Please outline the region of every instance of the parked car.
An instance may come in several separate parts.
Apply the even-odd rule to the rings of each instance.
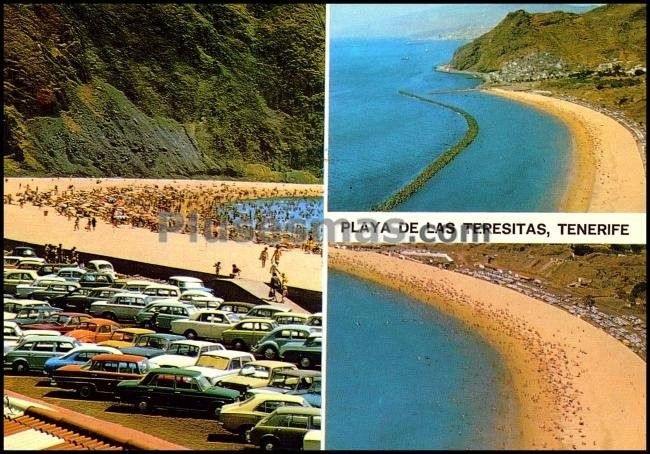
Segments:
[[[247,351],[269,332],[278,326],[273,320],[261,318],[261,319],[251,318],[253,319],[246,318],[237,323],[231,328],[225,330],[222,334],[222,341],[225,345],[237,350],[242,350]]]
[[[228,301],[219,305],[219,310],[226,312],[230,312],[239,316],[240,317],[244,317],[255,305],[255,304],[244,302],[236,302]]]
[[[4,292],[11,294],[15,294],[17,285],[23,284],[30,284],[38,278],[38,274],[35,270],[15,269],[5,269],[3,273],[3,284]]]
[[[50,385],[63,389],[76,390],[81,398],[87,399],[96,393],[113,393],[120,382],[124,380],[139,379],[150,370],[147,358],[141,356],[120,354],[99,354],[92,357],[90,361],[82,365],[67,365],[57,369],[52,372]]]
[[[141,412],[146,412],[154,408],[167,408],[177,410],[204,411],[215,418],[223,405],[235,402],[239,397],[239,392],[214,386],[197,371],[174,368],[159,368],[153,370],[140,380],[126,380],[119,383],[115,390],[115,398],[121,403],[128,403],[136,405]]]
[[[91,304],[97,301],[108,301],[116,294],[123,293],[123,290],[109,287],[93,288],[87,288],[79,287],[64,295],[51,298],[48,300],[51,305],[67,310],[73,310],[79,312],[85,312],[89,311]]]
[[[82,322],[88,321],[91,317],[87,314],[71,312],[57,312],[50,316],[41,323],[28,324],[22,325],[23,329],[33,329],[52,330],[56,330],[62,333],[66,333],[75,329],[78,329]]]
[[[199,338],[221,340],[223,331],[233,327],[237,321],[231,313],[213,309],[202,309],[195,312],[187,319],[177,319],[171,321],[171,332],[178,334],[182,334],[189,339]]]
[[[150,362],[155,367],[187,367],[195,364],[200,354],[211,351],[225,350],[224,346],[218,343],[205,341],[189,340],[180,340],[172,342],[164,354],[151,358]]]
[[[22,270],[32,270],[37,272],[45,262],[45,260],[41,258],[35,258],[25,258],[21,259],[16,263],[15,268]]]
[[[141,293],[145,289],[155,282],[146,280],[122,279],[117,279],[115,282],[114,287],[120,289],[123,291],[129,291]]]
[[[216,297],[211,294],[201,290],[187,290],[182,292],[182,293],[178,300],[184,303],[191,304],[198,308],[207,308],[216,309],[225,301],[221,298]]]
[[[96,259],[94,260],[90,260],[85,266],[86,270],[90,272],[110,274],[114,280],[115,278],[115,271],[113,266],[109,261]]]
[[[289,342],[280,347],[279,356],[281,360],[298,364],[301,368],[306,369],[321,365],[322,357],[322,333],[314,333],[302,342]]]
[[[33,292],[47,287],[49,284],[54,282],[65,283],[65,279],[61,277],[53,276],[41,276],[32,282],[28,284],[17,284],[15,288],[15,294],[17,298],[27,298],[29,294]]]
[[[81,344],[77,340],[68,336],[27,336],[12,350],[4,354],[4,368],[10,368],[17,373],[24,373],[33,370],[42,370],[46,361],[53,357],[61,356]]]
[[[56,273],[56,277],[63,277],[66,281],[71,282],[78,282],[83,275],[86,274],[86,270],[76,267],[65,267],[60,269]]]
[[[81,287],[94,288],[103,287],[107,287],[113,285],[115,281],[113,275],[109,273],[98,272],[88,272],[80,277],[78,281]]]
[[[106,319],[96,318],[92,318],[81,323],[78,329],[69,332],[68,335],[75,338],[81,342],[88,343],[97,343],[111,339],[113,333],[120,328],[120,325],[114,321]]]
[[[261,393],[253,395],[242,401],[225,405],[222,407],[218,417],[218,424],[225,429],[230,432],[238,434],[242,437],[245,437],[246,432],[250,430],[262,419],[267,416],[280,407],[287,406],[307,407],[309,406],[301,396]]]
[[[64,366],[73,364],[82,365],[86,363],[95,356],[99,354],[118,354],[122,353],[117,348],[92,345],[83,345],[74,348],[62,356],[58,357],[54,357],[47,360],[44,365],[43,372],[48,375],[52,374],[54,370]]]
[[[71,292],[75,289],[79,287],[78,283],[56,281],[48,283],[46,286],[32,290],[19,296],[37,300],[42,300],[46,301],[52,298],[65,295]],[[19,291],[20,287],[19,285],[16,290]]]
[[[246,318],[272,318],[274,314],[281,312],[291,312],[291,308],[287,306],[282,306],[278,304],[263,304],[255,306],[246,314]]]
[[[275,372],[268,385],[264,387],[256,388],[250,392],[255,393],[275,393],[297,395],[302,395],[307,393],[311,390],[314,383],[321,380],[321,372],[308,370],[283,370]]]
[[[201,279],[193,277],[185,276],[171,276],[167,281],[168,284],[179,288],[182,293],[188,290],[198,290],[206,292],[212,295],[212,289],[206,287]]]
[[[66,263],[43,263],[38,270],[38,276],[44,276],[55,275],[60,269],[65,268],[71,266]]]
[[[117,293],[113,295],[109,301],[97,301],[92,303],[89,309],[89,313],[95,316],[113,320],[119,320],[134,321],[136,316],[146,305],[146,297],[143,293],[126,292],[124,293]]]
[[[17,344],[22,335],[22,330],[20,326],[16,323],[8,320],[4,320],[3,335],[4,353],[14,348]]]
[[[25,257],[38,257],[38,256],[34,248],[29,246],[17,246],[13,248],[14,249],[10,252],[10,256]]]
[[[21,328],[19,336],[16,339],[16,335],[8,336],[8,338],[4,338],[4,354],[12,350],[19,344],[27,338],[36,338],[40,336],[61,336],[60,332],[53,330],[22,330]]]
[[[271,318],[279,325],[304,324],[305,324],[309,316],[308,314],[292,312],[276,312]]]
[[[318,312],[318,313],[311,314],[305,323],[306,325],[313,326],[322,326],[322,313]]]
[[[219,380],[217,385],[237,390],[243,394],[250,389],[268,386],[274,374],[279,371],[290,369],[297,370],[294,364],[276,361],[259,360],[251,362],[242,367],[240,371],[237,375],[229,376]]]
[[[98,345],[107,346],[118,348],[134,346],[138,339],[145,334],[151,334],[155,333],[153,330],[141,328],[121,328],[113,332],[113,333],[109,340],[99,342]]]
[[[137,339],[133,346],[119,348],[123,353],[143,356],[150,358],[164,354],[169,348],[172,342],[186,339],[182,336],[173,334],[161,333],[152,333],[150,334],[143,334]]]
[[[247,364],[255,360],[254,356],[250,353],[231,350],[215,350],[201,353],[195,364],[185,368],[185,369],[198,371],[214,385],[220,379],[226,376],[238,374],[241,368]]]
[[[51,316],[62,310],[49,306],[40,306],[32,305],[18,310],[15,317],[12,321],[22,326],[22,325],[42,323]]]
[[[277,359],[280,348],[284,345],[289,342],[303,341],[307,339],[309,335],[315,332],[320,332],[322,328],[304,325],[284,325],[275,328],[260,339],[258,343],[251,348],[251,352],[257,356],[258,355],[270,360]]]
[[[151,300],[158,299],[168,299],[173,298],[177,299],[181,296],[181,292],[179,288],[175,286],[164,284],[152,284],[145,288],[142,292],[146,295],[152,297]]]
[[[3,268],[6,269],[14,269],[19,261],[24,257],[16,256],[7,256],[5,255],[3,259]]]
[[[255,445],[266,451],[272,451],[278,449],[300,449],[303,444],[303,440],[306,434],[311,430],[320,430],[321,426],[321,411],[317,408],[309,408],[293,406],[282,406],[256,424],[255,427],[246,433],[246,438],[247,442]]]
[[[170,299],[159,300],[149,303],[136,314],[135,321],[139,326],[150,327],[154,328],[162,314],[163,316],[159,326],[164,327],[164,326],[171,327],[171,320],[178,318],[187,318],[198,309],[191,305],[182,303],[176,300]]]
[[[3,312],[8,313],[17,314],[22,309],[33,307],[51,307],[49,303],[47,302],[35,300],[29,300],[9,298],[4,298],[3,305]]]

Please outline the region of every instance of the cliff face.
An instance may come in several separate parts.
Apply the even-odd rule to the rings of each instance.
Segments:
[[[457,50],[451,63],[453,68],[492,74],[494,79],[506,81],[537,80],[564,77],[576,72],[606,70],[605,65],[620,61],[621,70],[629,70],[638,65],[645,65],[646,43],[646,5],[619,4],[603,6],[582,14],[559,12],[530,14],[522,10],[511,13],[492,30]]]
[[[196,177],[216,175],[238,178],[313,182],[322,175],[324,80],[324,5],[172,5],[4,5],[4,165],[6,174],[149,177]]]

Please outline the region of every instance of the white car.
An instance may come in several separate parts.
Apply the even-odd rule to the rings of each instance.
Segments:
[[[187,367],[195,364],[199,356],[203,353],[216,350],[226,350],[222,344],[212,342],[191,340],[180,340],[171,343],[165,354],[151,358],[149,361],[152,367]]]
[[[3,304],[5,313],[17,314],[23,309],[35,306],[51,306],[47,301],[34,300],[28,299],[19,299],[5,298]]]
[[[179,298],[179,301],[191,304],[198,308],[207,308],[216,309],[225,301],[221,298],[213,296],[212,294],[202,290],[184,290]]]
[[[186,276],[172,276],[167,280],[168,284],[178,287],[182,292],[189,290],[199,290],[203,291],[207,293],[211,293],[211,289],[207,288],[204,284],[202,280],[198,278]]]
[[[99,272],[103,273],[110,274],[115,278],[116,276],[113,265],[109,262],[105,260],[90,260],[85,266],[86,271],[93,272]]]
[[[124,320],[133,321],[138,312],[145,307],[148,302],[148,296],[140,293],[131,292],[115,293],[109,301],[98,301],[91,303],[90,307],[88,311],[92,316],[114,320]]]
[[[47,287],[50,283],[55,282],[65,282],[66,278],[53,275],[49,275],[38,278],[30,284],[17,284],[15,292],[17,296],[26,296],[34,291],[43,289]]]
[[[18,325],[13,322],[5,322],[3,339],[4,343],[4,353],[13,350],[17,345],[28,337],[58,336],[62,335],[59,331],[51,330],[22,330],[19,326],[17,330],[11,325]]]
[[[238,321],[237,317],[230,313],[213,309],[202,309],[193,314],[187,319],[177,319],[171,321],[171,331],[176,334],[180,334],[190,339],[199,338],[221,340],[223,331],[232,327]]]
[[[214,385],[220,379],[226,376],[238,374],[243,366],[255,360],[255,358],[251,353],[232,350],[216,350],[202,353],[194,365],[185,368],[200,372],[205,377]]]

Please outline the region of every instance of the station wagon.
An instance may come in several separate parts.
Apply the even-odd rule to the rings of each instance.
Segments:
[[[82,365],[69,365],[61,367],[53,371],[51,377],[51,385],[63,389],[76,390],[82,398],[87,398],[98,392],[103,393],[112,393],[120,381],[140,378],[150,370],[147,358],[135,355],[113,354],[99,354],[92,357],[90,361]]]
[[[17,373],[23,373],[32,370],[42,370],[47,360],[53,357],[61,356],[81,344],[76,339],[66,336],[36,336],[38,337],[27,336],[12,350],[4,354],[4,368],[10,368]]]
[[[107,301],[118,293],[123,293],[124,291],[120,289],[103,287],[99,288],[86,288],[80,287],[65,295],[52,298],[48,301],[54,306],[59,307],[65,310],[74,310],[78,312],[83,312],[88,311],[92,303],[98,301]]]
[[[293,406],[282,406],[266,417],[257,423],[255,427],[246,433],[246,440],[266,451],[272,451],[278,449],[300,449],[303,444],[303,440],[306,434],[311,430],[320,430],[321,426],[321,411],[317,408],[308,408]]]
[[[27,298],[29,294],[36,290],[42,289],[47,287],[50,283],[57,282],[65,282],[65,278],[54,276],[43,276],[38,278],[32,282],[28,284],[20,284],[16,285],[15,289],[15,293],[17,297],[21,298],[22,297]]]
[[[22,296],[32,299],[41,300],[48,300],[55,297],[66,295],[79,287],[78,283],[56,281],[48,283],[45,287],[34,289],[21,295]],[[16,288],[20,290],[20,287]]]
[[[172,276],[167,280],[168,284],[174,286],[178,288],[183,292],[190,290],[198,290],[206,292],[211,294],[212,290],[206,287],[201,279],[193,277],[185,276]]]
[[[120,293],[114,294],[109,301],[98,301],[91,304],[89,309],[89,313],[95,316],[113,320],[124,320],[133,321],[140,310],[144,308],[146,304],[146,295],[139,293]]]
[[[181,292],[179,288],[175,286],[162,284],[153,284],[146,287],[142,292],[144,294],[151,297],[150,300],[159,299],[163,299],[178,298],[181,296]]]
[[[21,309],[32,307],[51,307],[49,303],[44,301],[32,300],[15,299],[11,298],[5,298],[3,302],[4,312],[9,313],[17,314]]]
[[[249,350],[250,346],[254,345],[269,332],[278,326],[272,319],[250,319],[246,318],[230,328],[222,332],[222,340],[224,344],[231,347],[236,350]]]
[[[32,305],[17,310],[15,318],[11,320],[20,325],[42,323],[51,316],[62,310],[49,306],[40,306]]]
[[[215,418],[224,404],[233,403],[239,398],[239,392],[214,386],[197,371],[174,368],[160,368],[153,370],[140,380],[126,380],[118,384],[115,390],[115,397],[119,402],[135,404],[141,412],[146,412],[154,408],[165,408],[177,410],[204,411]]]

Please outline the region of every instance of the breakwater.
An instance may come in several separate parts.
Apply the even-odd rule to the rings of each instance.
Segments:
[[[404,91],[399,90],[399,94],[401,95],[446,108],[461,115],[467,123],[468,128],[462,139],[451,147],[432,162],[410,182],[384,201],[372,207],[371,211],[389,211],[407,200],[418,191],[437,173],[447,165],[466,148],[472,143],[477,136],[479,131],[478,123],[474,117],[467,112],[457,107]]]

